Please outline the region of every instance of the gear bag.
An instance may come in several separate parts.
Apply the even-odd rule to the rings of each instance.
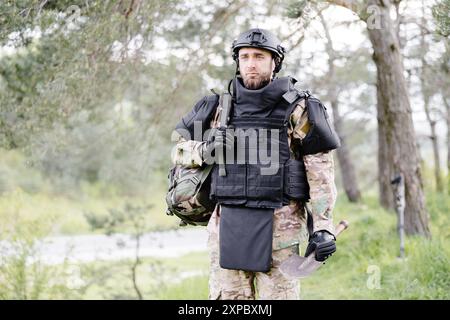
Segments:
[[[210,199],[209,194],[210,194],[211,178],[210,174],[214,165],[203,166],[196,168],[190,168],[180,165],[175,165],[169,170],[168,179],[168,191],[166,195],[167,215],[174,215],[181,219],[180,226],[191,225],[197,225],[206,226],[216,205],[216,201]],[[225,123],[228,116],[230,105],[224,107],[223,103],[226,92],[220,97],[219,106],[215,113],[215,119],[220,119],[220,124]],[[218,99],[206,99],[205,109],[210,110],[216,107]]]
[[[166,195],[167,211],[167,215],[175,215],[181,219],[180,225],[207,225],[212,212],[216,204],[209,199],[210,185],[210,173],[213,165],[197,168],[187,168],[180,165],[174,165],[169,172],[169,189]]]

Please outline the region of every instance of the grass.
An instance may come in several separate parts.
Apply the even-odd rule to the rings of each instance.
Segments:
[[[398,259],[399,245],[396,229],[396,215],[379,207],[377,197],[366,193],[362,202],[358,204],[349,203],[343,195],[339,196],[334,213],[334,222],[346,218],[350,223],[350,228],[338,238],[336,254],[312,276],[301,281],[301,294],[303,299],[450,299],[450,198],[448,194],[429,191],[427,195],[427,205],[430,215],[431,240],[415,237],[406,237],[406,260]],[[84,216],[87,212],[102,216],[112,208],[122,208],[127,202],[136,205],[154,205],[147,214],[151,231],[177,227],[177,218],[165,216],[164,187],[149,186],[141,195],[127,196],[120,193],[112,186],[100,183],[82,184],[76,193],[55,192],[47,181],[33,169],[25,165],[24,158],[14,152],[0,153],[0,239],[16,239],[28,241],[48,235],[93,233]],[[208,254],[204,252],[168,259],[144,259],[138,269],[138,283],[145,299],[208,299]],[[63,284],[49,297],[96,299],[135,299],[136,295],[130,280],[130,260],[111,262],[96,262],[80,266],[82,278],[86,285],[85,290],[68,290]],[[25,271],[19,274],[18,268],[9,269],[13,283],[15,277],[22,277]],[[56,274],[65,274],[63,267]],[[53,272],[47,271],[47,276],[51,278]],[[3,276],[0,272],[0,290]],[[155,186],[162,186],[156,180]]]
[[[429,240],[418,237],[406,237],[406,259],[398,259],[399,243],[396,232],[396,219],[394,214],[379,208],[374,197],[366,197],[361,204],[352,204],[340,197],[335,210],[335,223],[344,218],[350,221],[350,227],[337,239],[338,250],[335,255],[312,276],[301,281],[301,299],[450,299],[450,250],[447,224],[449,220],[447,206],[442,203],[430,210],[433,234],[433,238]],[[162,259],[144,259],[139,269],[138,283],[143,289],[145,299],[208,299],[208,253],[204,252],[186,255],[178,258]],[[97,262],[89,266],[99,273],[103,268],[111,273],[107,280],[91,286],[86,292],[85,298],[111,298],[131,299],[136,298],[131,284],[129,271],[130,260],[119,262]]]
[[[204,252],[188,254],[178,258],[153,259],[155,258],[143,258],[138,268],[137,284],[145,299],[207,299],[208,265],[208,254]],[[82,266],[82,277],[86,279],[95,279],[92,285],[87,288],[83,294],[83,299],[137,299],[137,294],[133,287],[131,279],[131,270],[132,260],[123,260],[114,262],[96,262],[87,264]]]
[[[420,237],[407,237],[405,252],[407,258],[403,260],[398,258],[399,250],[399,242],[396,231],[396,219],[395,215],[378,207],[375,197],[365,198],[362,205],[347,203],[344,197],[340,197],[335,212],[335,219],[336,223],[340,218],[348,218],[351,224],[349,230],[342,234],[337,242],[338,251],[314,276],[303,280],[301,286],[303,299],[450,299],[450,245],[447,226],[449,221],[448,213],[449,199],[442,197],[441,205],[437,207],[430,207],[431,227],[433,234],[432,240],[427,240]],[[433,202],[433,195],[429,199]]]
[[[430,209],[433,234],[432,241],[417,237],[406,237],[406,259],[398,259],[399,243],[396,232],[396,219],[394,214],[379,208],[374,197],[365,198],[362,204],[350,204],[341,196],[335,211],[335,221],[345,218],[350,221],[351,227],[338,238],[338,252],[311,277],[301,281],[301,299],[450,299],[450,249],[448,231],[448,198],[436,208]],[[161,299],[207,299],[208,292],[207,283],[207,253],[203,257],[196,254],[197,264],[193,265],[185,262],[191,259],[187,257],[165,261],[172,265],[176,263],[187,267],[182,270],[202,270],[206,275],[189,278],[175,284],[168,284],[157,297]]]
[[[376,197],[367,197],[359,204],[348,203],[342,195],[336,204],[334,222],[346,218],[350,223],[350,227],[337,239],[338,252],[311,277],[301,281],[301,299],[450,299],[450,281],[449,200],[445,195],[432,194],[428,197],[432,235],[432,240],[415,237],[406,237],[406,260],[398,259],[399,243],[396,231],[396,214],[383,210],[378,206]],[[138,269],[138,283],[145,299],[208,299],[208,254],[205,252],[192,254],[177,258],[157,259],[145,258]],[[72,294],[62,290],[64,297],[71,297],[87,299],[137,299],[131,281],[130,266],[132,262],[124,260],[115,262],[97,262],[81,266],[84,281],[91,284],[81,292],[75,290]],[[12,223],[21,214],[27,223],[16,225],[21,234],[27,234],[32,225],[40,226],[38,219],[43,216],[49,219],[68,206],[67,199],[53,199],[53,204],[41,195],[29,195],[20,190],[0,199],[0,207],[3,213],[2,225],[8,221]],[[79,207],[96,206],[101,207],[101,201],[97,200]],[[27,212],[35,212],[32,217]]]

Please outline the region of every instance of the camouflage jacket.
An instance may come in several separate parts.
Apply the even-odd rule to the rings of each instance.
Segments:
[[[313,217],[313,231],[326,230],[334,235],[334,227],[332,219],[332,213],[337,196],[337,192],[334,180],[334,164],[332,151],[328,151],[310,155],[303,156],[306,169],[307,178],[310,189],[310,197],[309,204]],[[172,163],[192,167],[202,166],[202,158],[201,149],[203,142],[191,140],[187,141],[180,134],[174,138],[177,143],[172,152]],[[305,102],[303,99],[296,107],[291,115],[288,130],[288,136],[289,144],[292,150],[291,139],[298,139],[301,141],[307,134],[310,126],[308,122],[307,110],[305,108]],[[275,213],[283,216],[290,215],[292,211],[303,210],[294,200],[290,204],[275,210]],[[217,113],[211,123],[211,127],[217,127],[218,121]],[[303,212],[301,216],[305,216]],[[290,217],[286,217],[288,221]]]

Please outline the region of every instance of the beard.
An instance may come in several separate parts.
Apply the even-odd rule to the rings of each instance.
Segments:
[[[267,72],[268,73],[261,73],[255,77],[248,77],[243,75],[242,77],[243,77],[244,86],[248,89],[252,90],[256,90],[261,88],[267,85],[271,80],[271,73]]]

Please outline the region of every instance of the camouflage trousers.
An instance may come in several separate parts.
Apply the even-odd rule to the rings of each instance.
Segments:
[[[216,206],[207,227],[209,236],[208,243],[210,254],[209,299],[234,300],[252,300],[256,298],[267,300],[296,300],[300,299],[300,284],[297,279],[291,280],[284,277],[280,272],[279,267],[282,262],[293,254],[299,254],[299,244],[303,241],[307,235],[306,226],[306,219],[304,209],[298,204],[292,201],[290,205],[285,206],[274,211],[272,266],[269,272],[251,272],[239,270],[222,269],[219,264],[219,238],[220,206]]]

